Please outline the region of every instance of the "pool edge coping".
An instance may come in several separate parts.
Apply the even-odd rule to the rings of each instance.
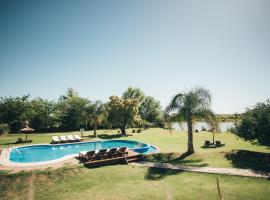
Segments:
[[[58,163],[69,160],[69,159],[74,158],[80,154],[72,154],[66,155],[60,158],[48,161],[36,162],[30,162],[24,163],[14,162],[10,161],[10,154],[13,149],[22,147],[33,146],[41,146],[39,145],[53,146],[67,144],[75,144],[90,143],[97,142],[112,141],[115,139],[110,140],[106,140],[100,139],[102,140],[90,141],[85,142],[69,143],[65,143],[55,144],[45,143],[26,145],[18,146],[14,146],[3,149],[0,155],[0,165],[8,167],[26,167],[43,166],[50,165]],[[148,148],[149,147],[152,146],[157,149],[156,150],[160,152],[160,148],[159,148],[155,146],[141,141],[134,141],[136,142],[137,142],[146,144]],[[133,141],[135,140],[119,140],[116,139],[115,141]],[[142,147],[145,148],[147,148],[146,147]]]

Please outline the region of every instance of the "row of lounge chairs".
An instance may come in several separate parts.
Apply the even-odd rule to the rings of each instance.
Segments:
[[[53,144],[62,143],[78,142],[82,141],[82,138],[78,135],[69,135],[67,136],[52,136],[52,142]]]
[[[127,155],[128,155],[127,148],[128,147],[121,147],[119,148],[104,149],[93,151],[83,152],[79,153],[79,159],[83,161],[84,162],[88,162],[100,160],[108,159],[112,158],[123,157]]]
[[[225,146],[225,143],[221,143],[221,141],[215,141],[215,143],[211,143],[211,142],[207,140],[206,139],[203,147],[205,148],[212,147],[213,148]]]

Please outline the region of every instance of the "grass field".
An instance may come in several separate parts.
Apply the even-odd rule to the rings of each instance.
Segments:
[[[267,199],[270,195],[270,187],[269,180],[261,179],[249,178],[221,175],[203,174],[199,173],[181,172],[134,167],[119,165],[117,166],[110,166],[93,169],[89,169],[80,167],[74,168],[67,168],[50,171],[30,173],[9,174],[0,176],[0,199],[38,199],[42,200],[53,199],[75,199],[79,200],[88,199],[144,199],[203,199],[207,200],[212,199],[218,199],[218,194],[217,189],[216,178],[219,178],[220,187],[223,195],[223,199],[227,200],[246,199]]]
[[[109,166],[93,169],[88,169],[81,166],[68,166],[61,169],[29,172],[23,172],[12,174],[4,171],[0,171],[0,199],[76,199],[80,200],[85,199],[197,199],[218,199],[218,194],[216,180],[218,178],[223,196],[223,200],[246,199],[267,199],[270,195],[270,185],[269,180],[263,179],[232,176],[162,170],[119,165],[114,166]],[[267,170],[269,166],[267,163],[260,163],[256,156],[252,156],[252,160],[240,160],[247,157],[246,152],[257,152],[261,154],[270,152],[269,147],[249,143],[237,138],[233,135],[229,133],[216,134],[216,139],[226,143],[224,147],[213,149],[205,149],[201,147],[206,139],[210,140],[213,134],[206,132],[194,133],[194,144],[196,153],[186,157],[182,156],[186,149],[186,145],[187,137],[185,133],[181,133],[174,131],[171,134],[168,130],[158,129],[149,129],[141,133],[136,133],[132,134],[130,129],[127,137],[122,137],[114,130],[100,130],[98,133],[100,138],[105,139],[124,139],[135,140],[145,142],[159,147],[162,153],[150,156],[146,159],[152,161],[178,163],[189,165],[202,166],[227,167],[236,167]],[[29,138],[33,139],[33,143],[50,143],[52,135],[69,134],[78,134],[78,132],[70,133],[46,134],[30,134]],[[0,144],[4,147],[13,145],[17,138],[24,135],[18,134],[13,134],[0,137]],[[245,152],[244,156],[234,159],[229,159],[226,155],[232,153],[238,152],[238,150]],[[86,132],[84,138],[91,140],[93,132]]]
[[[116,130],[102,130],[98,131],[98,136],[102,139],[125,139],[141,141],[150,144],[154,145],[160,148],[162,153],[166,153],[153,157],[149,157],[149,160],[177,163],[196,166],[228,167],[236,167],[255,168],[259,166],[258,170],[263,169],[269,166],[264,166],[265,164],[260,162],[253,166],[253,162],[251,163],[248,155],[245,160],[238,160],[236,159],[232,160],[228,158],[228,153],[230,153],[234,150],[240,150],[270,153],[270,148],[265,146],[250,143],[238,138],[234,135],[229,133],[222,133],[216,134],[216,140],[220,140],[221,142],[227,144],[223,147],[206,149],[201,147],[205,140],[212,140],[212,133],[206,132],[194,133],[194,145],[196,153],[186,157],[180,156],[187,150],[187,134],[176,131],[175,130],[171,133],[167,130],[157,128],[153,128],[144,131],[141,133],[131,133],[131,128],[127,132],[129,137],[120,137]],[[79,134],[79,132],[68,132],[70,133],[38,134],[29,134],[28,138],[33,139],[33,143],[50,143],[52,135],[75,134]],[[0,138],[0,143],[3,147],[15,145],[14,143],[18,137],[24,137],[24,134],[11,134]],[[93,134],[92,130],[84,133],[85,138],[91,140]],[[234,152],[237,157],[237,151]]]

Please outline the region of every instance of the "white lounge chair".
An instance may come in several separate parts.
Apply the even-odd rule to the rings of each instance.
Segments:
[[[74,139],[79,140],[77,141],[82,141],[82,138],[78,135],[74,135]]]
[[[69,140],[65,137],[67,136],[59,136],[62,143],[63,142],[68,142]]]
[[[78,139],[75,139],[72,135],[68,135],[67,138],[68,140],[73,142],[77,140]]]
[[[52,136],[52,143],[60,143],[61,141],[58,136]]]

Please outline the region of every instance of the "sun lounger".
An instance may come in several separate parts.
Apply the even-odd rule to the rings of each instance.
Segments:
[[[58,136],[52,136],[52,143],[60,143],[61,141]]]
[[[127,151],[127,147],[121,147],[118,149],[116,154],[119,156],[124,156],[128,155],[128,151],[127,153],[126,149]]]
[[[225,146],[225,143],[222,144],[221,141],[216,141],[215,145],[216,147],[220,147]]]
[[[106,154],[107,157],[109,158],[116,157],[117,156],[117,152],[118,148],[112,148],[108,150]]]
[[[79,155],[79,159],[86,162],[87,161],[91,161],[95,160],[95,157],[96,151],[90,151],[86,152],[87,151],[83,152],[80,152]]]
[[[102,149],[98,151],[95,155],[96,159],[102,159],[106,158],[107,149]]]
[[[63,142],[68,142],[69,140],[65,137],[67,136],[59,136],[62,143]]]
[[[68,135],[67,138],[69,141],[73,142],[77,141],[72,135]]]
[[[82,141],[82,138],[78,135],[75,135],[73,136],[75,140],[76,139],[78,141]]]

